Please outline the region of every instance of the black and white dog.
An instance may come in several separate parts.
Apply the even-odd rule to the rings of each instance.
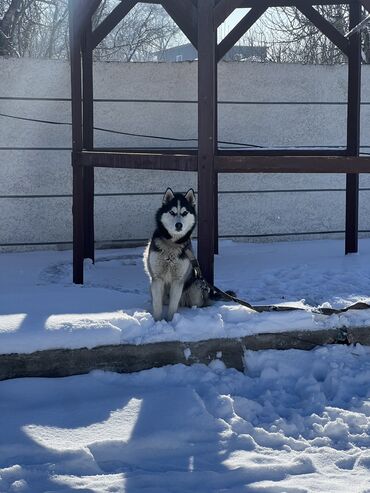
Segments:
[[[144,266],[150,278],[154,320],[159,320],[163,318],[163,305],[168,303],[167,319],[171,321],[179,306],[193,306],[202,307],[208,305],[213,294],[204,279],[198,278],[191,262],[191,256],[193,257],[191,241],[191,235],[196,225],[195,196],[192,188],[184,195],[180,193],[174,193],[169,187],[164,194],[162,205],[156,213],[156,228],[150,241],[144,253]]]

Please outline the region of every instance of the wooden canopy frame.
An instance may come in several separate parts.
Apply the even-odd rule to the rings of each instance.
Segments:
[[[72,116],[73,216],[73,282],[79,284],[83,283],[83,266],[84,258],[94,259],[94,167],[103,167],[187,171],[198,172],[198,257],[204,276],[212,284],[214,275],[214,255],[217,251],[218,239],[218,173],[346,173],[346,214],[345,253],[358,252],[358,217],[359,173],[370,173],[370,156],[360,156],[360,106],[361,78],[360,33],[355,33],[347,39],[316,10],[312,5],[349,4],[350,30],[361,22],[361,6],[370,11],[370,0],[143,0],[147,3],[161,4],[198,51],[198,145],[196,149],[167,148],[163,149],[98,149],[93,146],[93,50],[130,11],[138,2],[134,0],[122,0],[104,20],[93,31],[91,19],[101,0],[69,0]],[[268,8],[277,6],[295,6],[348,57],[347,147],[342,150],[278,150],[274,149],[220,150],[217,143],[217,64],[222,58]],[[217,28],[235,9],[241,7],[251,9],[221,42],[217,44]]]

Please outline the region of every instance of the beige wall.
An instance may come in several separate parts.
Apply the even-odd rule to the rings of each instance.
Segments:
[[[221,63],[219,67],[219,140],[235,141],[264,146],[345,145],[346,104],[326,104],[345,102],[347,80],[346,67],[229,63]],[[29,122],[0,117],[0,245],[11,245],[26,244],[24,248],[43,247],[47,244],[68,244],[72,237],[71,202],[70,127]],[[263,236],[258,239],[270,241],[285,238],[312,238],[318,235],[301,236],[296,233],[335,232],[344,230],[344,197],[345,177],[337,175],[221,175],[220,180],[220,235]],[[197,124],[196,99],[196,62],[170,64],[98,63],[95,68],[95,99],[175,100],[179,103],[99,101],[95,103],[95,125],[125,132],[196,139]],[[160,201],[160,195],[168,185],[179,191],[196,186],[196,174],[104,169],[96,171],[96,238],[100,241],[123,240],[140,240],[149,237],[153,226],[153,213]],[[67,62],[3,58],[0,62],[0,113],[61,122],[70,122],[69,68]],[[96,131],[95,139],[96,146],[136,146],[179,145],[171,142],[114,135]],[[370,230],[370,191],[362,190],[360,198],[360,230]],[[370,145],[370,104],[362,106],[362,145]],[[370,67],[365,66],[363,72],[363,102],[370,102]],[[370,179],[365,174],[361,178],[361,188],[370,188]],[[286,104],[312,101],[321,105]]]

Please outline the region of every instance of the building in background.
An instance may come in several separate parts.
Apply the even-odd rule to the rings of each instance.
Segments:
[[[197,51],[192,44],[187,43],[162,50],[154,53],[154,60],[161,62],[171,62],[192,61],[197,59]],[[262,62],[266,60],[267,52],[267,46],[249,46],[241,45],[239,46],[234,46],[222,59],[226,61],[257,61]]]

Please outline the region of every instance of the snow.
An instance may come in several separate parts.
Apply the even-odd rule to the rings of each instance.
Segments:
[[[0,353],[22,352],[27,353],[42,349],[92,347],[100,345],[125,343],[138,344],[171,340],[192,341],[214,338],[237,337],[259,333],[299,330],[317,330],[336,327],[370,327],[370,310],[354,311],[328,317],[307,312],[265,313],[259,314],[237,304],[220,302],[211,307],[200,309],[181,309],[171,323],[154,321],[150,313],[149,284],[142,265],[142,248],[98,251],[95,265],[85,262],[85,286],[72,285],[71,251],[0,254]],[[250,244],[221,241],[220,255],[216,257],[216,284],[222,289],[234,289],[240,297],[253,303],[267,304],[271,303],[343,307],[358,301],[370,302],[369,292],[370,278],[370,240],[360,240],[360,254],[344,256],[342,240],[334,240],[265,244]]]
[[[370,493],[370,348],[346,346],[327,346],[307,352],[297,350],[245,352],[246,370],[245,374],[224,367],[219,359],[209,366],[195,365],[188,367],[178,365],[127,375],[96,371],[87,375],[56,379],[19,379],[0,382],[0,493],[29,492],[35,493],[80,491],[98,493],[118,492],[183,493],[247,492],[290,493]]]

